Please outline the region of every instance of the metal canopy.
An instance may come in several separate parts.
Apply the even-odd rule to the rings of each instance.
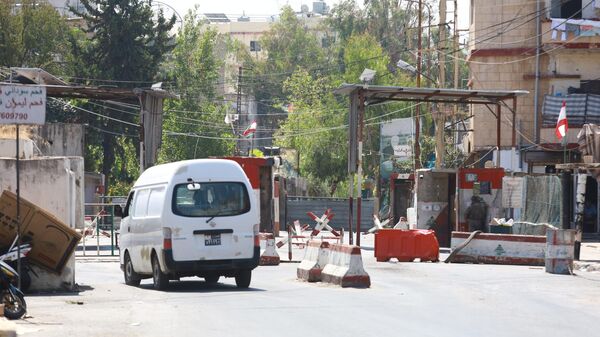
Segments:
[[[511,99],[529,94],[529,91],[519,90],[467,90],[461,89],[427,88],[406,87],[392,86],[378,86],[358,84],[343,84],[333,92],[337,94],[350,95],[357,90],[361,90],[366,104],[372,104],[381,103],[387,101],[412,101],[434,103],[480,104],[496,104],[502,101]]]

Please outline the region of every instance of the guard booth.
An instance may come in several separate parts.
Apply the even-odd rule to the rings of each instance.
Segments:
[[[420,169],[416,171],[416,200],[417,228],[435,230],[437,239],[441,247],[450,247],[451,232],[455,227],[456,170],[450,169]]]
[[[504,210],[502,206],[502,182],[505,172],[503,168],[461,168],[458,172],[458,224],[457,231],[468,231],[468,224],[465,216],[467,207],[471,204],[471,197],[476,194],[483,199],[488,206],[488,217],[486,222],[486,231],[489,231],[488,225],[492,217],[504,217]]]
[[[274,227],[274,178],[273,171],[275,164],[275,158],[239,157],[223,157],[226,159],[236,161],[242,168],[249,179],[253,189],[255,196],[259,202],[260,230],[262,232],[272,233],[277,237],[279,229]]]

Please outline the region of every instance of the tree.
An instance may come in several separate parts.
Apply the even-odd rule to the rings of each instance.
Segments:
[[[332,92],[333,86],[330,78],[312,75],[303,69],[298,69],[291,77],[284,82],[284,91],[293,108],[288,117],[282,124],[277,139],[277,145],[293,148],[300,152],[300,171],[312,181],[326,182],[330,189],[322,192],[332,195],[336,192],[338,184],[345,179],[347,166],[347,142],[339,140],[347,138],[347,129],[341,127],[345,124],[347,114],[344,107],[338,103]]]
[[[228,41],[214,30],[204,26],[195,10],[187,14],[182,28],[177,37],[177,43],[170,60],[165,66],[168,70],[169,76],[175,83],[174,90],[180,92],[181,100],[167,102],[164,126],[166,131],[163,135],[163,144],[159,156],[160,162],[164,162],[205,157],[230,155],[233,148],[232,131],[224,122],[224,117],[227,109],[226,105],[218,104],[222,97],[218,96],[215,85],[219,80],[220,71],[224,66],[224,60],[229,52]]]
[[[86,25],[85,32],[91,35],[89,43],[79,49],[85,66],[79,70],[78,77],[104,79],[129,87],[146,86],[154,80],[165,54],[173,48],[171,30],[175,22],[175,15],[167,20],[161,12],[153,13],[151,6],[151,1],[137,0],[80,0],[85,10],[80,12],[73,8],[71,10],[84,18]],[[111,177],[115,175],[118,180],[130,180],[134,178],[129,172],[130,167],[119,167],[115,165],[117,153],[123,162],[127,162],[125,157],[131,153],[123,151],[124,147],[117,142],[117,138],[113,134],[92,132],[91,138],[102,144],[102,172],[105,176],[105,185],[110,185]],[[124,122],[87,116],[87,121],[92,125],[115,133],[136,134],[140,130],[131,124],[136,124],[137,117],[133,114],[120,113],[114,110],[103,109],[101,114],[110,115]]]
[[[31,0],[18,1],[19,7],[15,1],[0,1],[0,65],[8,67],[39,67],[51,72],[64,72],[64,62],[69,53],[68,42],[71,32],[66,23],[56,10],[47,3]]]

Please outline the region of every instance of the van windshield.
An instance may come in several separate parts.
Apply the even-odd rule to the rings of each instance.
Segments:
[[[207,217],[230,216],[246,213],[250,210],[250,202],[248,192],[244,184],[239,182],[201,182],[193,184],[179,184],[175,186],[172,209],[174,214],[189,217]]]

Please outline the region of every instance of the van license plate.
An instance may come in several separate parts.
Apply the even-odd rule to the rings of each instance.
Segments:
[[[205,246],[208,246],[221,245],[221,234],[209,234],[205,235]]]

